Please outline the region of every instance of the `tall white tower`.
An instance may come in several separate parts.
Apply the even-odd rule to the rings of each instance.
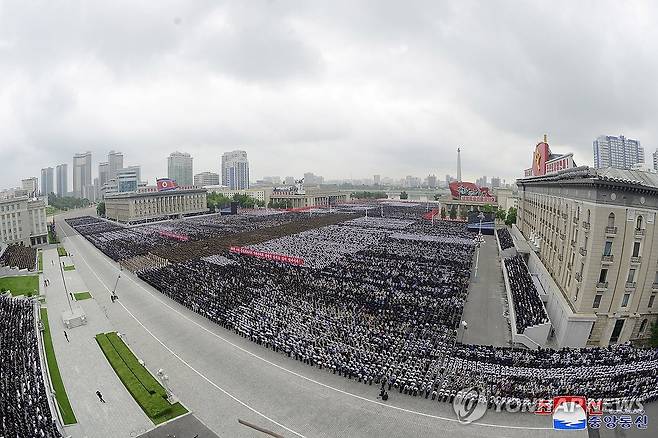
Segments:
[[[457,151],[457,180],[458,182],[462,182],[461,173],[461,165],[460,148],[458,148]]]

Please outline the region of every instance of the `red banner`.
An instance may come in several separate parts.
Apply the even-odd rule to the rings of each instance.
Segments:
[[[274,253],[267,252],[254,250],[248,248],[242,247],[230,246],[230,252],[240,254],[252,256],[264,259],[273,261],[286,263],[294,265],[301,266],[304,264],[304,259],[300,257],[290,256]]]
[[[163,231],[161,230],[157,232],[161,235],[161,236],[171,238],[180,241],[188,241],[189,237],[185,235],[182,235],[167,231]]]

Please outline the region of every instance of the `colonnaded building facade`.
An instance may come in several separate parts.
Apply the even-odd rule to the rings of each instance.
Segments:
[[[630,341],[641,341],[650,338],[651,325],[658,320],[658,228],[655,221],[658,208],[658,173],[610,168],[594,169],[586,166],[576,167],[570,155],[554,155],[545,141],[536,145],[532,169],[525,170],[526,177],[516,180],[519,191],[517,223],[513,228],[515,243],[526,244],[531,248],[528,266],[531,273],[539,279],[546,296],[545,303],[559,345],[606,345]],[[533,263],[533,257],[539,258],[540,263]]]
[[[208,211],[207,202],[207,190],[202,188],[177,188],[173,190],[160,190],[148,187],[135,192],[114,193],[105,195],[106,218],[123,223],[134,223],[151,220],[178,218],[188,215],[204,213]]]

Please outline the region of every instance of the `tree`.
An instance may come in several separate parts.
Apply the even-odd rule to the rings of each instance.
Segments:
[[[446,217],[446,212],[445,207],[441,207],[440,215],[442,219],[445,219]]]
[[[402,191],[400,195],[400,199],[403,200],[409,199],[408,198],[408,193],[406,191]]]
[[[511,226],[511,225],[516,223],[517,211],[517,209],[513,207],[510,207],[507,213],[506,219],[505,221],[506,225]]]
[[[231,199],[222,194],[218,193],[209,193],[207,196],[207,206],[211,212],[215,212],[226,206],[230,204]]]
[[[289,207],[288,206],[287,202],[283,201],[278,201],[270,200],[269,207],[269,208],[282,209],[286,209]]]
[[[496,211],[495,215],[496,219],[498,219],[501,221],[505,221],[507,214],[504,209],[500,209],[500,208]]]
[[[97,204],[97,212],[98,216],[105,217],[106,211],[105,205],[104,201],[102,201]]]
[[[652,325],[650,341],[649,342],[652,347],[658,347],[658,321]]]
[[[488,213],[493,213],[494,211],[494,207],[490,204],[485,204],[483,208],[483,212]]]
[[[388,198],[386,192],[380,191],[373,191],[375,192],[367,191],[356,191],[351,193],[350,197],[353,199],[384,199]]]
[[[439,194],[434,194],[434,196],[433,196],[435,201],[439,201],[441,197],[441,195]]]
[[[90,201],[85,198],[65,197],[61,197],[51,192],[48,196],[48,204],[56,209],[63,210],[69,210],[69,209],[85,207],[90,205]]]
[[[452,206],[452,207],[449,214],[450,219],[455,220],[457,217],[457,210],[456,206]]]

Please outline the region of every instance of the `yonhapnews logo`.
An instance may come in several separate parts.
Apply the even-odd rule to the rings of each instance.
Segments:
[[[453,399],[453,409],[457,416],[459,422],[465,424],[469,424],[483,417],[487,409],[486,397],[484,397],[484,391],[477,387],[468,387],[459,391]]]
[[[586,429],[587,425],[587,402],[585,397],[572,396],[554,397],[553,408],[553,428],[557,430],[579,430]]]

